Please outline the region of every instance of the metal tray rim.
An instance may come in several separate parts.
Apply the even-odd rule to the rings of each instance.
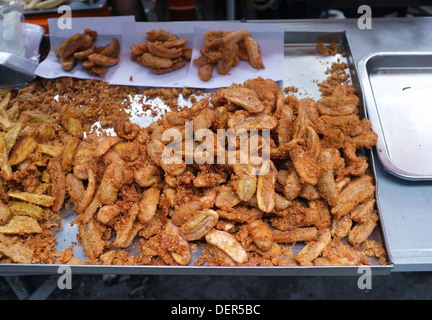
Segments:
[[[384,265],[326,266],[235,266],[177,266],[131,265],[111,265],[107,266],[103,265],[78,265],[56,264],[8,264],[0,265],[0,276],[16,275],[47,275],[62,274],[64,269],[60,269],[60,267],[69,267],[72,274],[88,275],[95,274],[121,274],[144,275],[204,275],[209,276],[213,275],[234,276],[336,276],[359,275],[364,268],[370,268],[373,275],[389,275],[394,267],[393,263]]]

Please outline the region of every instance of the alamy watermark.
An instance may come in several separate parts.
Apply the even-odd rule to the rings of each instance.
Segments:
[[[61,274],[57,281],[57,287],[62,290],[65,289],[72,289],[72,271],[70,266],[60,266],[57,271],[58,274]]]
[[[362,30],[367,29],[372,29],[372,10],[370,6],[366,5],[360,5],[357,11],[358,14],[362,14],[359,18],[357,22],[357,24],[358,28]]]
[[[58,18],[57,23],[57,27],[62,30],[65,29],[72,29],[72,10],[70,6],[68,5],[62,5],[58,7],[57,13],[62,15]]]
[[[357,283],[358,288],[362,290],[367,289],[369,290],[372,289],[372,270],[370,266],[360,266],[359,268],[358,266],[357,273],[362,275],[358,278]]]

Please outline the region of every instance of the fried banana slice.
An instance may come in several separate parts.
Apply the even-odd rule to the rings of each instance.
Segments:
[[[66,193],[66,180],[61,165],[61,160],[58,158],[52,158],[48,166],[48,170],[50,177],[52,186],[51,187],[51,195],[54,199],[51,208],[54,212],[58,212],[62,207],[65,199]]]
[[[38,222],[33,218],[28,216],[24,216],[16,215],[11,218],[8,223],[4,225],[0,225],[0,234],[19,235],[26,234],[41,233],[42,229]]]
[[[268,129],[270,130],[275,129],[278,123],[277,118],[271,115],[262,113],[252,114],[238,113],[234,113],[234,115],[230,116],[228,120],[228,126],[236,131],[243,129],[248,131],[254,129],[259,130]]]
[[[276,229],[272,230],[273,238],[275,242],[280,243],[290,243],[303,242],[307,242],[315,240],[318,234],[318,229],[315,227],[295,227],[285,231],[278,230]]]
[[[187,61],[182,59],[177,60],[179,61],[173,63],[170,67],[164,68],[150,68],[150,71],[154,73],[155,74],[163,74],[167,73],[172,72],[179,69],[183,67],[187,64]]]
[[[321,169],[319,164],[303,145],[295,145],[290,151],[290,155],[294,166],[302,182],[307,183],[313,185],[317,184]]]
[[[256,208],[251,208],[240,205],[241,206],[236,206],[236,207],[226,211],[224,210],[217,210],[217,212],[220,218],[228,220],[233,222],[248,223],[254,220],[258,219],[262,217],[263,213],[262,211]]]
[[[178,176],[182,174],[186,169],[186,163],[181,158],[175,159],[176,155],[173,156],[174,159],[173,162],[171,157],[165,153],[168,149],[161,141],[156,139],[152,139],[148,144],[147,151],[152,161],[159,165],[165,172],[169,174],[174,176]],[[176,160],[179,160],[179,163],[176,163]]]
[[[112,204],[116,201],[118,196],[118,192],[124,180],[124,176],[123,174],[124,170],[120,164],[114,162],[114,163],[109,164],[103,175],[98,191],[100,201],[104,204]]]
[[[295,260],[302,266],[308,266],[313,265],[313,260],[319,256],[331,241],[331,233],[329,229],[321,230],[316,240],[308,242],[300,251],[295,257]]]
[[[209,209],[200,212],[196,214],[182,225],[180,228],[180,233],[186,241],[191,241],[198,240],[205,236],[205,234],[216,226],[219,217],[216,211]]]
[[[50,196],[37,194],[28,192],[13,192],[9,191],[8,194],[9,197],[21,200],[38,205],[40,205],[46,207],[50,207],[52,206],[54,202],[54,198]]]
[[[113,248],[114,247],[126,248],[132,243],[133,239],[140,229],[144,227],[144,225],[135,222],[140,211],[138,203],[134,203],[128,211],[126,215],[121,216],[121,218],[113,224],[113,227],[116,232],[116,237],[112,244]]]
[[[331,96],[327,96],[322,98],[317,101],[317,107],[321,115],[339,116],[348,115],[356,112],[358,107],[359,99],[355,94],[347,94],[346,86],[337,86],[334,90]]]
[[[172,257],[177,264],[182,265],[187,265],[191,261],[192,257],[188,243],[180,234],[179,228],[173,224],[171,220],[169,220],[166,225],[161,235],[161,243],[164,248],[169,251]]]
[[[167,41],[173,39],[178,39],[178,37],[174,34],[168,31],[161,29],[157,30],[151,30],[146,33],[146,36],[147,40],[152,42],[155,41],[160,41],[162,42]]]
[[[8,178],[13,174],[11,164],[8,158],[8,154],[9,152],[7,147],[7,143],[4,135],[0,135],[0,167],[2,176],[6,179],[10,179]]]
[[[229,43],[237,43],[244,39],[246,36],[250,36],[250,34],[247,30],[243,29],[241,29],[230,32],[227,33],[221,37],[210,40],[211,37],[207,36],[206,46],[210,48],[214,48]]]
[[[346,266],[363,265],[371,265],[366,259],[363,253],[349,245],[345,243],[338,241],[333,240],[323,253],[323,255],[317,258],[313,262],[315,266],[329,266],[342,265]]]
[[[69,57],[64,57],[60,58],[60,62],[62,69],[66,71],[70,71],[75,67],[77,60],[77,59],[74,55]]]
[[[88,56],[88,60],[100,66],[105,67],[111,67],[117,65],[120,59],[117,55],[115,58],[114,56],[106,56],[102,54],[94,53],[93,53]]]
[[[215,229],[211,229],[205,236],[205,239],[208,243],[217,247],[224,252],[234,261],[238,264],[246,263],[247,259],[247,252],[236,239],[233,235],[227,232]]]
[[[208,63],[206,64],[204,64],[198,68],[198,74],[199,78],[203,81],[210,81],[210,80],[212,77],[214,68],[214,64]]]
[[[219,59],[217,63],[217,69],[220,74],[224,75],[228,74],[232,67],[235,65],[238,52],[239,48],[237,44],[235,43],[229,43],[224,46],[221,48],[222,59]]]
[[[112,38],[110,45],[106,46],[100,53],[101,55],[109,57],[113,57],[115,58],[119,56],[120,50],[120,44],[118,39],[114,37],[115,38]]]
[[[4,225],[8,223],[12,217],[13,215],[13,213],[9,206],[1,202],[0,203],[0,225]]]
[[[95,49],[94,45],[91,46],[91,47],[85,50],[76,52],[73,55],[74,58],[79,60],[83,60],[88,58],[90,54],[94,53]]]
[[[356,223],[353,227],[349,232],[347,238],[350,244],[356,247],[368,239],[371,234],[375,228],[379,219],[377,212],[375,210],[369,214],[367,219],[360,223]]]
[[[35,151],[38,145],[38,144],[34,138],[30,136],[24,136],[18,140],[15,145],[9,158],[9,161],[11,165],[16,165],[22,162]]]
[[[13,261],[16,263],[29,264],[32,262],[33,252],[33,250],[28,247],[24,245],[19,243],[11,244],[6,244],[2,242],[0,242],[0,254],[2,254],[8,257]]]
[[[141,187],[149,187],[159,181],[161,174],[162,176],[162,171],[160,167],[156,165],[150,164],[148,164],[143,167],[138,168],[134,172],[134,179],[137,184]]]
[[[121,209],[118,205],[114,204],[110,205],[106,205],[100,208],[97,213],[97,220],[103,224],[108,225],[110,225],[113,220],[119,215],[121,214]]]
[[[4,135],[4,139],[6,144],[6,151],[8,154],[15,144],[19,135],[23,128],[23,124],[22,123],[18,123],[8,130],[8,132]]]
[[[215,206],[223,210],[228,210],[234,207],[240,203],[241,203],[241,199],[238,196],[236,192],[231,185],[227,184],[221,186],[217,188],[217,193],[215,201]]]
[[[232,86],[227,88],[219,89],[217,94],[221,96],[230,102],[242,107],[246,110],[253,113],[258,113],[264,110],[264,105],[258,97],[257,93],[253,90],[246,87],[236,86]]]
[[[75,209],[77,213],[81,213],[85,211],[91,202],[94,196],[96,189],[97,184],[96,181],[96,177],[94,171],[90,169],[86,168],[88,181],[86,189],[82,190],[77,188],[73,188],[73,184],[74,182],[72,176],[66,181],[69,181],[69,191],[74,193],[72,197],[80,202],[75,202]],[[84,186],[81,187],[84,188]]]
[[[71,135],[78,138],[82,139],[84,135],[84,133],[81,122],[80,121],[72,112],[68,111],[66,111],[63,117],[63,125],[67,132]]]
[[[156,56],[150,53],[145,53],[142,55],[137,57],[136,60],[137,63],[145,67],[152,68],[162,69],[165,68],[170,68],[174,64],[173,60],[169,58]]]
[[[232,178],[231,182],[231,186],[233,187],[241,201],[247,201],[255,194],[257,183],[256,171],[255,167],[250,164],[234,164],[232,167],[237,177]]]
[[[145,53],[149,53],[148,46],[147,48],[147,43],[137,43],[139,44],[134,44],[131,48],[130,46],[131,52],[131,59],[132,61],[136,61],[137,58]]]
[[[339,218],[334,218],[332,222],[331,232],[333,237],[336,237],[341,239],[346,237],[351,229],[353,222],[350,216],[351,215],[346,215]]]
[[[331,208],[331,213],[338,218],[349,213],[359,204],[374,195],[376,187],[373,184],[373,180],[372,176],[364,175],[364,176],[353,179],[341,190],[338,202],[335,206]]]
[[[67,58],[73,55],[75,52],[92,44],[91,38],[87,37],[83,34],[77,33],[66,40],[57,48],[54,50],[55,54],[62,58]]]
[[[24,215],[29,216],[37,220],[41,220],[43,216],[43,209],[40,207],[36,205],[30,203],[19,201],[10,201],[8,206],[9,206],[10,211],[15,215]]]
[[[111,149],[111,147],[120,142],[120,138],[117,136],[110,136],[103,138],[103,139],[98,145],[95,150],[94,149],[93,156],[94,158],[98,158],[102,156],[106,153]]]
[[[320,157],[321,163],[324,170],[320,177],[319,177],[316,185],[319,192],[322,197],[327,200],[330,206],[334,206],[337,204],[339,197],[339,191],[336,186],[332,161],[332,156],[330,150],[322,150]]]
[[[274,243],[273,233],[268,224],[260,220],[254,220],[247,225],[247,229],[250,236],[251,236],[252,240],[258,248],[262,250],[267,251],[271,249]]]
[[[139,205],[139,209],[138,219],[143,225],[147,225],[151,222],[155,215],[159,201],[160,195],[160,189],[155,187],[151,187],[143,192],[142,198]]]
[[[268,160],[263,163],[261,170],[263,171],[258,176],[257,182],[256,193],[258,208],[264,212],[268,213],[272,212],[275,206],[275,190],[276,172],[277,172],[276,168],[271,160]]]
[[[265,67],[262,58],[258,43],[250,36],[245,36],[243,40],[248,56],[249,62],[254,68],[259,69],[264,69]]]
[[[64,148],[64,152],[63,153],[61,166],[63,171],[65,172],[69,172],[72,168],[72,164],[73,164],[76,152],[77,151],[80,140],[78,137],[72,137],[66,144]]]
[[[300,177],[295,169],[296,168],[292,168],[290,172],[287,175],[284,185],[283,193],[287,200],[294,200],[300,193],[302,189],[302,183]]]
[[[109,245],[109,242],[103,239],[104,228],[102,224],[94,219],[90,219],[87,223],[81,223],[78,227],[78,231],[80,235],[83,250],[88,257],[92,259],[100,256],[103,252]]]
[[[147,43],[147,47],[151,54],[157,56],[175,59],[179,57],[183,54],[182,46],[186,43],[186,39],[184,39],[185,41],[176,46],[168,47],[163,43],[158,41],[153,42],[149,41]]]

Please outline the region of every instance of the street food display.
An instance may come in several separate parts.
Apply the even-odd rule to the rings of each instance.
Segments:
[[[326,81],[319,84],[322,94],[320,99],[293,96],[291,88],[282,88],[273,80],[260,77],[205,93],[188,89],[145,89],[129,86],[110,85],[102,80],[69,78],[39,79],[20,89],[5,89],[0,92],[0,166],[1,170],[0,197],[0,263],[118,265],[285,266],[371,265],[372,258],[385,265],[388,260],[381,242],[369,238],[379,223],[375,194],[376,186],[365,151],[376,145],[377,137],[368,119],[361,117],[358,95],[349,83],[342,64],[334,64]],[[206,36],[206,46],[202,51],[207,68],[226,74],[238,59],[245,59],[255,68],[263,68],[258,45],[244,29],[233,32],[209,32]],[[139,64],[149,68],[157,75],[183,66],[191,54],[183,39],[161,29],[147,33],[147,42],[131,47],[131,57]],[[115,40],[104,48],[94,48],[95,34],[89,29],[66,40],[56,51],[64,68],[68,68],[78,60],[91,66],[90,71],[103,77],[98,68],[108,68],[118,62],[119,43]],[[130,120],[131,96],[159,96],[171,109],[144,128]],[[77,226],[77,241],[64,251],[57,250],[57,232],[63,228],[61,211],[72,207],[76,215],[72,223]],[[181,93],[191,99],[190,107],[181,106],[176,100]],[[85,255],[84,259],[74,256],[73,246],[81,246]],[[219,132],[235,132],[234,140],[219,138]],[[249,142],[247,152],[240,148],[243,137]],[[211,73],[201,69],[199,77],[204,81]],[[299,251],[293,249],[298,243],[302,245]]]

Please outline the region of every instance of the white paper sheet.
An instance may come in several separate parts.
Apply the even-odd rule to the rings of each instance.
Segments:
[[[284,48],[284,34],[282,26],[275,24],[247,23],[237,22],[201,22],[194,25],[194,32],[195,34],[192,61],[202,55],[200,51],[204,46],[204,34],[208,31],[217,31],[221,30],[230,32],[240,29],[244,29],[248,30],[253,38],[257,41],[260,48],[265,69],[255,69],[247,62],[241,60],[238,66],[232,68],[228,75],[221,75],[214,68],[212,79],[207,82],[200,80],[198,76],[198,68],[195,64],[191,63],[189,70],[187,83],[189,87],[208,88],[215,88],[229,86],[234,83],[242,83],[248,79],[259,77],[272,79],[275,81],[283,81]]]
[[[35,74],[43,78],[71,77],[83,79],[95,79],[104,80],[110,83],[112,79],[116,77],[116,70],[121,69],[123,62],[129,59],[129,56],[122,56],[120,53],[120,62],[115,66],[109,68],[104,79],[92,75],[78,62],[74,68],[70,71],[63,70],[60,64],[59,59],[55,54],[54,51],[60,44],[71,36],[77,33],[82,33],[87,28],[98,32],[98,37],[95,46],[102,46],[109,45],[113,37],[117,37],[121,47],[123,46],[122,33],[122,24],[135,21],[134,16],[121,16],[117,17],[103,17],[81,18],[72,18],[72,29],[60,29],[57,24],[58,18],[48,19],[48,23],[50,36],[50,51],[47,57],[37,68]]]
[[[102,79],[91,75],[78,63],[71,72],[62,70],[58,57],[54,54],[54,50],[69,37],[88,28],[98,32],[98,38],[96,46],[109,44],[113,36],[118,37],[121,45],[120,62],[115,66],[109,68],[104,80],[111,84],[150,87],[184,87],[211,89],[228,86],[234,83],[242,83],[248,79],[259,77],[282,81],[283,77],[284,49],[284,34],[282,26],[275,24],[229,22],[136,22],[132,16],[120,17],[72,18],[72,29],[58,29],[57,24],[57,19],[49,19],[50,43],[51,47],[49,55],[37,68],[36,73],[40,77],[53,78],[67,76],[85,79]],[[248,62],[242,61],[226,75],[220,75],[215,68],[212,79],[207,82],[200,80],[198,76],[198,68],[192,61],[201,55],[200,51],[204,44],[204,34],[208,31],[232,31],[245,28],[259,44],[265,69],[255,69]],[[148,68],[143,67],[130,59],[132,45],[146,41],[146,33],[154,29],[162,29],[173,33],[180,37],[188,40],[186,45],[193,48],[192,59],[185,67],[169,73],[160,75],[153,74]]]

